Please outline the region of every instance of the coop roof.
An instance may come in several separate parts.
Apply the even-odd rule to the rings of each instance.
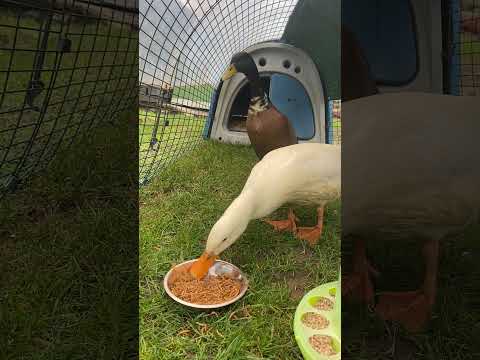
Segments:
[[[303,50],[308,53],[316,65],[325,88],[327,96],[331,99],[339,99],[341,95],[340,81],[341,77],[341,71],[340,67],[341,61],[340,39],[341,35],[341,5],[339,1],[319,0],[300,0],[290,18],[285,29],[282,40]]]

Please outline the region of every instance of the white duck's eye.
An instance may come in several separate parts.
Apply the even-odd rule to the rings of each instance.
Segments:
[[[221,241],[224,242],[229,238],[225,238]]]

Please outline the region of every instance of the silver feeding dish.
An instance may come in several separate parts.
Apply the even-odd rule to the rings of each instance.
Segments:
[[[167,294],[175,301],[181,304],[192,308],[201,309],[213,309],[223,307],[231,304],[243,297],[248,287],[248,280],[242,271],[234,265],[225,261],[220,260],[216,260],[214,264],[210,268],[206,276],[226,276],[233,279],[239,280],[241,284],[241,288],[239,294],[235,297],[222,303],[208,305],[191,303],[183,300],[175,296],[171,291],[169,285],[169,280],[173,272],[180,267],[184,267],[191,263],[195,262],[197,259],[184,262],[173,267],[166,275],[163,282],[164,288]]]

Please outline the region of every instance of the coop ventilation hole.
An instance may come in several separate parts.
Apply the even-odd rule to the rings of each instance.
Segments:
[[[259,65],[263,67],[264,66],[266,65],[266,60],[265,58],[261,58],[260,60],[259,58]]]
[[[289,60],[285,60],[283,63],[283,66],[287,69],[289,69],[291,65],[291,62]]]

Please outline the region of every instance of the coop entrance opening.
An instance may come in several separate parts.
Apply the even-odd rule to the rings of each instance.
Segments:
[[[246,122],[248,113],[250,94],[250,87],[249,83],[245,83],[240,90],[237,95],[232,105],[229,116],[227,122],[227,126],[228,130],[233,131],[241,131],[246,132]],[[261,76],[261,82],[263,87],[268,96],[270,96],[270,76]]]
[[[300,140],[308,140],[314,137],[315,133],[315,124],[313,108],[310,98],[301,82],[290,76],[278,73],[266,74],[261,76],[261,81],[266,93],[275,107],[281,112],[287,116],[295,129],[297,136]],[[245,83],[238,92],[232,105],[227,120],[227,128],[229,131],[246,132],[246,123],[248,112],[250,93],[249,83]]]

